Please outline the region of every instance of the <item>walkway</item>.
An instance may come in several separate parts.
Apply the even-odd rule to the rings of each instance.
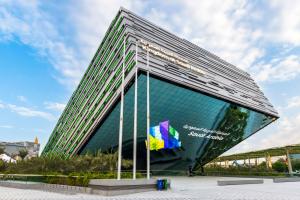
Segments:
[[[207,177],[194,177],[190,178],[186,177],[174,177],[172,180],[172,190],[167,191],[149,192],[127,195],[111,197],[106,197],[94,195],[80,194],[74,194],[58,193],[30,190],[25,190],[0,187],[0,200],[44,200],[89,200],[130,199],[162,199],[166,200],[185,199],[218,200],[296,200],[300,200],[300,182],[288,183],[273,183],[271,179],[265,179],[265,184],[251,185],[223,186],[217,186],[216,181],[218,180],[231,179],[233,178]]]

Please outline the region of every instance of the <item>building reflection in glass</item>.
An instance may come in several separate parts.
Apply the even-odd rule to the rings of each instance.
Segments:
[[[154,127],[163,122],[168,120],[170,124],[179,134],[181,145],[174,148],[162,148],[156,151],[151,151],[151,170],[155,171],[172,170],[186,170],[191,166],[196,169],[202,166],[234,146],[251,135],[272,122],[272,117],[223,100],[218,99],[178,85],[151,77],[150,82],[150,98],[151,120],[151,127]],[[99,126],[97,130],[87,143],[81,150],[82,154],[88,152],[95,152],[99,150],[106,151],[117,150],[118,138],[119,111],[120,107],[119,102],[115,106]],[[140,170],[146,170],[146,76],[141,74],[138,80],[138,164],[137,168]],[[134,87],[130,86],[125,96],[124,113],[123,154],[124,158],[132,159],[133,114],[134,92]]]

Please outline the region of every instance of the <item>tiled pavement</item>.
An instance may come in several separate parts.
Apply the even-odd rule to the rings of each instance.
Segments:
[[[265,179],[265,184],[249,185],[221,186],[217,186],[216,181],[226,179],[233,179],[231,178],[209,177],[194,177],[190,178],[186,177],[172,177],[172,189],[168,191],[147,192],[134,194],[110,197],[105,197],[96,195],[78,194],[57,193],[33,190],[26,190],[0,187],[0,200],[6,200],[10,199],[15,200],[57,200],[94,200],[123,199],[121,200],[130,199],[162,199],[166,200],[177,199],[190,199],[213,200],[300,200],[300,182],[284,183],[273,183],[271,179]]]

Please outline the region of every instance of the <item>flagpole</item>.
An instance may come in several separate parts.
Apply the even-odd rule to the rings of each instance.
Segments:
[[[138,61],[138,42],[136,42],[136,53],[135,60],[136,64],[135,73],[135,88],[134,105],[134,125],[133,142],[133,180],[137,179],[136,178],[136,169],[137,145],[137,93],[138,85],[137,87],[138,81],[137,83],[138,69],[137,65]]]
[[[149,90],[150,92],[149,77],[149,50],[147,50],[147,179],[150,179],[150,140],[149,136],[150,126],[150,97]]]
[[[122,150],[122,146],[123,128],[123,116],[124,98],[124,84],[125,60],[125,38],[124,36],[123,47],[123,57],[122,72],[122,76],[121,93],[121,97],[120,114],[120,120],[119,131],[119,135],[118,158],[118,167],[117,176],[117,180],[120,180],[121,178],[121,174]]]

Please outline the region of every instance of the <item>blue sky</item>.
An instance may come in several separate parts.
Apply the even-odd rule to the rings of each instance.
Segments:
[[[280,113],[280,120],[246,140],[231,150],[230,153],[282,145],[300,143],[300,16],[300,2],[291,0],[273,1],[234,0],[230,1],[217,0],[185,1],[170,0],[162,1],[120,1],[116,0],[104,1],[100,0],[66,1],[42,1],[0,0],[0,141],[8,141],[33,140],[35,136],[39,137],[42,146],[44,146],[58,118],[89,63],[108,26],[121,6],[131,10],[158,25],[214,53],[229,62],[249,72]]]

